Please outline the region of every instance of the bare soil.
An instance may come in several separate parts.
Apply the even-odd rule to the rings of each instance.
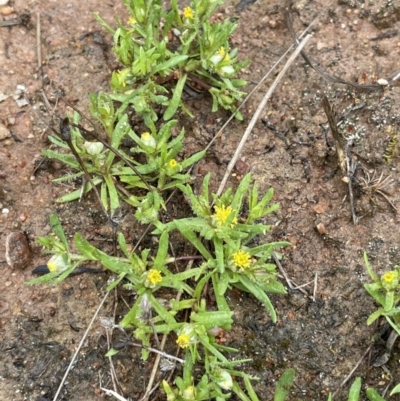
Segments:
[[[274,229],[266,240],[289,240],[293,246],[284,249],[283,267],[290,279],[306,291],[288,289],[288,295],[271,297],[280,319],[274,326],[262,306],[245,294],[232,292],[228,300],[235,312],[236,330],[225,334],[227,345],[240,349],[235,358],[253,358],[242,369],[261,378],[255,386],[261,400],[272,400],[277,378],[289,367],[296,369],[296,384],[289,395],[288,400],[325,400],[329,391],[336,391],[367,349],[381,327],[366,326],[366,319],[376,306],[362,286],[369,281],[362,258],[365,249],[376,272],[381,273],[400,263],[399,217],[395,209],[400,203],[398,153],[388,165],[383,158],[389,138],[388,127],[398,130],[400,120],[400,90],[397,81],[380,92],[360,93],[350,87],[329,83],[298,58],[276,90],[262,115],[270,128],[260,121],[254,129],[230,182],[233,186],[248,170],[263,192],[273,186],[280,210],[267,219]],[[31,269],[47,261],[35,239],[50,233],[49,215],[57,212],[70,238],[78,231],[97,246],[110,247],[110,234],[94,199],[90,197],[79,203],[59,204],[56,199],[76,184],[56,185],[51,180],[66,173],[68,169],[54,161],[46,162],[34,173],[41,159],[41,150],[49,147],[46,127],[32,111],[31,106],[43,110],[42,89],[60,115],[64,113],[63,106],[55,102],[59,93],[87,114],[89,93],[107,89],[110,72],[118,67],[111,50],[112,38],[94,21],[93,12],[97,12],[111,25],[117,16],[126,20],[127,15],[120,1],[99,2],[94,0],[61,2],[47,0],[26,2],[15,0],[0,10],[4,20],[19,16],[27,7],[32,18],[29,24],[0,28],[0,92],[10,96],[0,103],[0,120],[14,135],[0,142],[0,210],[8,209],[9,213],[0,213],[1,240],[0,251],[4,256],[6,236],[11,232],[23,231],[27,234],[33,254],[32,262],[23,270],[10,268],[2,257],[3,278],[0,283],[0,400],[52,400],[67,366],[105,292],[109,274],[73,276],[57,287],[24,285],[32,276]],[[369,84],[388,77],[400,68],[400,39],[398,35],[400,2],[396,0],[334,0],[325,11],[321,1],[296,0],[291,10],[295,31],[299,33],[318,15],[318,20],[312,27],[314,37],[305,49],[327,72],[352,82]],[[250,91],[287,49],[291,43],[279,0],[228,2],[220,11],[223,17],[241,17],[232,42],[251,63],[243,74]],[[347,184],[343,182],[336,155],[327,145],[332,139],[321,103],[324,93],[335,107],[338,120],[343,118],[343,134],[355,137],[352,153],[371,175],[390,177],[386,200],[379,192],[355,191],[355,207],[359,222],[354,226],[351,217]],[[96,321],[58,399],[74,401],[105,399],[101,387],[112,388],[104,328]],[[210,170],[216,188],[253,112],[277,73],[273,74],[245,106],[245,122],[232,122],[196,169],[195,176],[198,181]],[[210,114],[210,99],[187,99],[187,105],[195,114],[194,120],[182,115],[180,121],[187,131],[187,154],[204,147],[229,116],[225,113]],[[400,350],[397,342],[384,369],[372,366],[375,358],[383,353],[385,338],[375,337],[376,343],[353,375],[363,377],[363,387],[372,386],[382,392],[388,385],[400,383]],[[143,396],[152,362],[142,363],[138,350],[126,349],[114,358],[114,365],[125,397],[135,400]],[[100,316],[116,317],[117,323],[127,310],[124,301],[131,304],[134,295],[121,289],[116,297],[109,295]],[[128,217],[121,228],[133,244],[144,230]],[[18,85],[24,85],[30,105],[19,107],[12,97]],[[38,69],[37,23],[39,14],[42,69]],[[346,400],[349,386],[348,382],[334,399]]]

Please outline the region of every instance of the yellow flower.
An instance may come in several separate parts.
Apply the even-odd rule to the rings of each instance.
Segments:
[[[220,225],[224,224],[230,215],[234,210],[231,205],[227,207],[224,205],[220,206],[222,207],[216,206],[215,207],[215,212],[213,216],[214,216],[217,221]],[[236,224],[237,220],[235,217],[231,224]]]
[[[188,19],[193,19],[194,17],[194,13],[191,7],[186,7],[185,9],[184,7],[183,13],[184,17]]]
[[[244,250],[240,250],[234,253],[233,252],[232,258],[234,263],[237,267],[244,268],[249,267],[251,262],[251,257],[249,253],[242,251]]]
[[[155,149],[157,145],[157,143],[155,139],[149,132],[146,132],[141,135],[141,139],[144,145],[149,147],[153,149]]]
[[[122,77],[121,71],[117,71],[116,73],[118,77],[120,84],[124,87],[126,86],[126,82],[125,81]]]
[[[155,285],[161,282],[162,281],[162,277],[160,272],[159,271],[154,269],[150,269],[147,276],[147,280],[153,285]]]
[[[171,168],[175,168],[177,165],[178,164],[176,160],[175,159],[171,159],[168,163],[168,166]]]
[[[182,395],[182,399],[190,401],[191,400],[195,400],[196,398],[196,388],[193,386],[189,386],[183,391]]]
[[[128,20],[128,24],[134,25],[137,22],[135,18],[131,16]]]
[[[222,61],[229,61],[230,59],[230,58],[229,54],[227,54],[224,47],[222,45],[217,52],[212,56],[210,58],[211,63],[215,66],[219,64]]]
[[[395,280],[396,276],[394,272],[386,272],[382,277],[382,279],[385,283],[390,284]]]
[[[60,272],[65,270],[69,267],[65,262],[62,256],[60,255],[53,255],[47,263],[47,267],[50,272],[60,271]]]
[[[183,347],[183,349],[188,347],[190,343],[190,339],[188,335],[184,334],[180,334],[177,339],[176,342],[182,349]]]

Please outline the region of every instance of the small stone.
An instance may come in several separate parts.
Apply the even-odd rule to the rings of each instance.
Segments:
[[[14,11],[13,7],[7,6],[0,8],[0,14],[5,15],[5,16],[8,15],[12,14]]]
[[[27,217],[25,213],[21,213],[19,219],[20,217],[20,221],[22,222],[25,222],[27,219]]]
[[[8,4],[9,0],[0,0],[0,6],[6,6],[4,5]]]
[[[326,208],[324,204],[318,204],[314,207],[314,211],[318,214],[320,214],[324,213]]]
[[[10,131],[8,129],[5,125],[1,124],[0,125],[0,140],[3,140],[7,138],[11,137]]]
[[[6,251],[5,255],[7,263],[11,268],[15,268],[22,269],[26,267],[29,263],[32,257],[27,238],[24,232],[18,231],[9,234],[6,239]]]
[[[378,79],[377,82],[379,85],[383,86],[387,86],[389,83],[386,79],[380,78],[382,79]]]
[[[316,226],[317,230],[320,235],[325,235],[326,233],[326,228],[324,224],[322,223],[318,223]]]

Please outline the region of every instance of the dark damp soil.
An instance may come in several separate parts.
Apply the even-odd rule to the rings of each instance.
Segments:
[[[399,217],[394,208],[399,206],[399,156],[394,154],[390,164],[383,162],[391,128],[398,131],[400,114],[400,90],[397,81],[380,92],[360,93],[350,87],[329,83],[298,58],[283,79],[263,112],[263,121],[257,123],[230,180],[233,186],[249,170],[263,192],[273,186],[280,210],[267,219],[273,228],[267,240],[288,240],[293,245],[283,250],[283,266],[291,281],[303,289],[288,290],[288,296],[271,296],[280,320],[273,325],[264,308],[248,295],[233,291],[229,295],[229,302],[235,313],[235,330],[224,334],[226,344],[239,350],[235,358],[253,358],[242,369],[261,378],[255,386],[261,400],[271,400],[277,380],[286,368],[296,369],[296,382],[287,400],[325,400],[329,391],[336,391],[371,344],[373,336],[382,328],[366,326],[366,319],[376,306],[362,286],[369,280],[362,258],[365,249],[376,272],[381,273],[400,263]],[[107,89],[111,71],[118,67],[111,50],[112,38],[94,21],[93,12],[97,12],[111,25],[117,16],[127,18],[122,2],[70,1],[65,3],[46,0],[27,3],[16,0],[0,9],[3,20],[20,16],[28,6],[31,19],[27,24],[0,28],[0,94],[10,96],[0,103],[0,123],[14,134],[0,141],[0,201],[1,251],[4,256],[6,236],[13,231],[25,231],[33,254],[31,263],[23,270],[10,268],[2,257],[3,278],[0,283],[0,400],[52,400],[65,370],[106,290],[109,273],[71,277],[57,287],[24,285],[32,276],[32,269],[48,260],[35,240],[50,233],[49,215],[57,212],[69,237],[79,232],[97,246],[111,249],[110,234],[95,200],[90,197],[79,203],[59,204],[55,200],[76,184],[54,185],[51,180],[66,173],[67,169],[57,162],[47,161],[37,170],[42,150],[49,147],[46,128],[29,106],[19,107],[12,96],[21,84],[32,106],[42,107],[41,89],[61,116],[65,111],[53,102],[60,93],[84,112],[88,111],[88,93]],[[400,7],[397,1],[334,0],[326,11],[320,1],[295,0],[291,10],[295,31],[299,33],[319,14],[319,18],[313,27],[314,36],[305,49],[328,73],[349,81],[368,84],[386,78],[399,69],[400,39],[398,32]],[[241,17],[231,43],[252,62],[243,73],[250,91],[286,50],[291,42],[279,0],[262,0],[236,3],[228,1],[220,11],[223,16]],[[101,388],[112,388],[105,332],[97,318],[58,399],[69,400],[95,400],[106,398]],[[351,217],[347,186],[342,180],[336,156],[325,142],[332,143],[321,101],[324,94],[329,98],[339,119],[343,119],[342,134],[355,137],[352,152],[371,177],[390,177],[386,191],[387,200],[377,191],[355,192],[355,207],[359,222],[354,226]],[[216,188],[253,113],[277,73],[274,72],[245,106],[245,121],[231,123],[194,172],[197,182],[210,170]],[[192,119],[182,115],[179,122],[187,131],[186,152],[190,154],[206,145],[228,117],[226,113],[210,114],[210,99],[187,99],[187,105],[196,116]],[[136,401],[144,394],[153,360],[144,363],[136,349],[126,348],[114,358],[114,365],[124,396]],[[392,385],[400,382],[398,363],[400,354],[397,342],[384,369],[373,366],[373,360],[383,352],[386,333],[375,344],[353,374],[363,378],[363,387],[372,386],[382,393],[393,377]],[[110,294],[99,316],[121,319],[135,296],[122,288],[117,295]],[[132,243],[139,238],[143,230],[128,215],[121,229]],[[37,43],[37,22],[39,13],[43,71],[38,70]],[[349,382],[339,392],[335,399],[346,400]],[[182,203],[176,199],[170,213],[179,213]]]

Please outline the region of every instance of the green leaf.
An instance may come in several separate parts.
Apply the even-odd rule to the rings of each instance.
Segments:
[[[239,275],[239,279],[241,284],[246,288],[246,290],[259,300],[259,301],[263,303],[265,307],[269,312],[271,316],[272,321],[276,324],[277,318],[276,313],[274,308],[269,298],[265,292],[256,284],[251,281],[248,277],[241,275]]]
[[[165,265],[169,244],[168,236],[168,232],[165,230],[161,235],[159,241],[157,255],[154,262],[153,267],[154,269],[159,270]]]
[[[236,210],[240,210],[242,205],[243,199],[246,194],[250,184],[251,179],[251,175],[249,172],[241,181],[238,187],[231,203],[232,207]]]
[[[117,274],[124,273],[131,273],[132,269],[130,263],[123,262],[119,258],[110,256],[99,250],[93,246],[87,241],[82,237],[80,233],[76,233],[74,238],[75,244],[77,248],[87,259],[92,260],[97,260],[101,262],[106,268]]]
[[[205,150],[198,152],[189,157],[190,158],[185,159],[180,163],[183,169],[189,167],[200,160],[205,156],[206,152],[206,150]]]
[[[170,101],[169,105],[165,111],[163,117],[165,121],[166,121],[173,117],[181,102],[181,99],[183,88],[185,84],[187,78],[187,74],[183,74],[179,79],[175,88],[172,99]]]
[[[128,250],[127,244],[124,236],[122,232],[119,232],[117,237],[120,248],[124,254],[126,258],[130,259],[130,253]]]
[[[370,401],[385,401],[385,399],[381,397],[377,391],[375,389],[371,388],[367,388],[366,393],[367,397],[369,400]]]
[[[50,217],[50,225],[52,230],[56,235],[64,246],[67,252],[69,252],[69,247],[68,242],[63,229],[60,221],[57,215],[53,213]]]
[[[364,262],[366,266],[368,272],[373,281],[379,281],[379,277],[374,273],[370,265],[368,259],[367,254],[368,253],[364,252]]]
[[[396,331],[399,336],[400,334],[400,327],[393,322],[389,317],[390,316],[385,316],[386,319],[394,330]]]
[[[126,277],[126,273],[122,273],[107,286],[107,291],[111,291]]]
[[[108,195],[107,187],[107,184],[104,184],[104,181],[101,185],[100,193],[100,197],[102,205],[104,206],[105,210],[108,210],[109,208]]]
[[[351,386],[349,393],[348,401],[358,401],[359,399],[361,388],[361,386],[362,382],[360,377],[357,377]]]
[[[55,159],[56,159],[69,166],[75,169],[80,169],[80,166],[78,162],[75,157],[71,154],[61,154],[57,152],[50,150],[46,150],[42,151],[42,154],[50,158]]]
[[[394,387],[390,394],[391,397],[393,394],[400,393],[400,383]]]
[[[223,245],[222,241],[218,238],[214,237],[213,241],[214,245],[214,249],[216,258],[217,266],[217,271],[222,274],[225,270],[224,261],[224,252]]]
[[[51,142],[61,148],[66,149],[70,149],[66,142],[55,136],[49,136],[48,138],[50,142]],[[47,155],[46,153],[50,150],[43,150],[42,153],[43,154]]]
[[[225,311],[230,311],[230,309],[226,299],[225,294],[229,284],[229,277],[227,273],[220,275],[219,276],[216,272],[212,276],[212,280],[216,301],[218,308],[218,310]]]
[[[294,369],[287,369],[282,375],[278,381],[274,397],[274,401],[283,401],[285,400],[294,381],[295,373]]]
[[[111,214],[113,214],[117,208],[121,207],[120,206],[119,198],[117,190],[115,186],[114,181],[111,175],[107,174],[108,175],[104,175],[104,179],[107,185],[110,201]]]
[[[153,74],[164,71],[169,69],[188,59],[188,56],[184,55],[177,55],[166,61],[157,65],[153,70]]]
[[[268,255],[272,254],[272,253],[274,249],[292,245],[290,243],[285,241],[283,241],[279,242],[267,243],[253,248],[249,248],[248,251],[252,256],[264,256],[264,254],[268,254]]]
[[[119,353],[119,351],[114,349],[115,348],[111,348],[105,355],[105,357],[111,357]]]
[[[251,384],[249,376],[246,374],[243,378],[244,380],[246,389],[250,397],[251,401],[259,401],[259,399],[253,388],[252,384]]]
[[[82,188],[57,198],[56,202],[61,203],[70,202],[76,200],[80,198],[82,192]],[[103,179],[99,177],[95,177],[92,179],[95,185],[97,185],[103,181]],[[89,192],[92,188],[90,183],[86,183],[85,188],[85,194]]]
[[[178,220],[175,220],[174,223],[176,227],[187,240],[201,253],[206,260],[212,260],[213,258],[206,248],[204,246],[195,233],[185,225],[182,221]]]
[[[152,294],[148,294],[149,300],[150,301],[152,306],[157,313],[166,323],[170,325],[175,324],[177,323],[173,316],[166,310]]]
[[[96,20],[112,35],[114,35],[115,31],[107,24],[105,22],[97,13],[94,13],[93,15]]]
[[[385,296],[382,294],[381,289],[381,285],[380,281],[372,284],[364,284],[365,289],[375,300],[377,302],[381,305],[384,306],[385,302]]]
[[[128,120],[128,115],[124,114],[119,120],[111,135],[111,141],[110,146],[113,148],[118,150],[122,141],[127,134],[130,130],[130,126]],[[114,152],[109,151],[105,162],[105,171],[108,172],[111,167],[116,156]]]
[[[232,389],[237,396],[243,401],[259,401],[258,398],[252,399],[249,398],[244,391],[240,388],[239,384],[235,381],[234,380]]]
[[[380,308],[374,312],[368,317],[367,321],[367,325],[370,325],[377,319],[382,315],[384,309]]]
[[[388,312],[393,308],[394,304],[394,291],[389,291],[391,292],[386,292],[385,302],[384,307],[384,311],[387,312]]]
[[[224,311],[219,310],[219,311],[195,312],[192,311],[190,318],[191,321],[197,323],[195,324],[203,325],[206,329],[210,329],[216,327],[221,327],[225,329],[230,329],[233,322],[232,318],[233,312],[229,310],[222,310]]]

